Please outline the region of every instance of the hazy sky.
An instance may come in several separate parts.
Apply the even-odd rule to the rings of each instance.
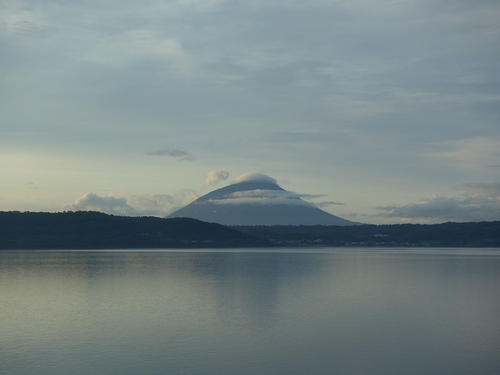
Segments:
[[[496,0],[386,0],[234,1],[200,0],[116,1],[0,0],[0,210],[56,210],[95,207],[114,212],[163,215],[193,198],[232,181],[249,170],[273,176],[286,189],[306,195],[324,209],[351,220],[376,223],[500,219],[500,2]]]

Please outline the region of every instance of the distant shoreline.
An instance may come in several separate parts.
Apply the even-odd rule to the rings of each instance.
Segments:
[[[0,250],[60,250],[165,249],[270,248],[291,247],[295,248],[312,247],[364,247],[368,248],[379,247],[450,247],[464,248],[471,247],[500,247],[500,221],[463,223],[371,225],[341,226],[310,225],[306,226],[227,226],[186,218],[170,218],[113,216],[98,212],[86,211],[53,213],[41,212],[12,212],[0,212]]]

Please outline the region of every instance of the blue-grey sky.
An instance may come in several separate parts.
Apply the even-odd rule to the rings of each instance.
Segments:
[[[262,172],[275,178],[285,188],[305,196],[328,211],[351,220],[376,223],[427,222],[500,219],[500,3],[496,0],[396,0],[226,1],[220,0],[86,1],[2,0],[0,6],[0,210],[51,210],[100,208],[108,212],[162,215],[212,189],[231,182],[246,171]]]

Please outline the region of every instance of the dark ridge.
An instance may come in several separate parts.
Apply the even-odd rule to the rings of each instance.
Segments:
[[[100,212],[81,212],[46,213],[42,212],[0,212],[0,249],[96,249],[139,248],[206,248],[213,247],[222,248],[233,247],[266,246],[268,242],[219,224],[203,222],[195,219],[183,218],[164,219],[153,217],[128,217],[108,215]]]
[[[97,212],[81,212],[46,213],[40,212],[0,212],[0,249],[75,249],[196,248],[259,247],[278,246],[295,247],[302,246],[377,246],[468,247],[500,247],[500,221],[468,223],[449,223],[430,225],[409,224],[395,225],[367,225],[345,226],[314,225],[240,226],[227,227],[216,223],[210,223],[188,218],[126,217],[109,215]]]
[[[267,240],[276,246],[400,246],[441,247],[500,247],[500,221],[490,221],[492,222],[448,223],[428,225],[412,224],[390,225],[327,226],[318,225],[310,226],[231,226],[233,228],[253,236]]]

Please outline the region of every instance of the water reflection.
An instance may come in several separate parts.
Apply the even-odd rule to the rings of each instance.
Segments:
[[[5,302],[0,307],[0,351],[3,366],[9,374],[114,374],[155,374],[176,373],[199,374],[327,374],[394,373],[417,374],[468,373],[495,374],[500,344],[500,304],[496,288],[500,280],[500,251],[485,252],[436,250],[419,253],[392,251],[325,251],[315,252],[203,252],[190,251],[168,252],[24,252],[0,253],[0,294]]]

